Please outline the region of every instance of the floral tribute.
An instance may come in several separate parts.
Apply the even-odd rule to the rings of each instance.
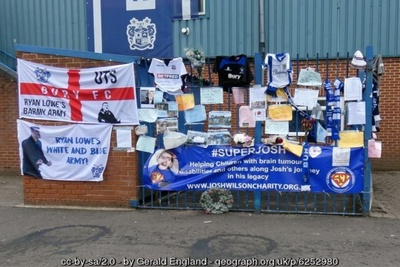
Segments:
[[[191,66],[196,69],[197,72],[199,77],[199,82],[201,86],[202,84],[202,77],[203,67],[205,63],[205,56],[203,51],[199,49],[187,48],[185,48],[184,51],[186,56],[189,60],[191,62]]]
[[[235,144],[244,146],[245,147],[249,147],[253,145],[253,137],[252,137],[245,133],[235,133],[233,137],[233,142],[234,140]]]
[[[304,118],[301,122],[301,124],[305,131],[306,132],[310,131],[313,127],[313,125],[315,121],[315,119],[313,118]]]
[[[207,214],[219,214],[228,212],[230,208],[232,208],[233,201],[233,197],[230,191],[226,189],[216,188],[211,188],[202,193],[200,200],[201,207],[204,209]]]
[[[204,65],[205,61],[205,56],[203,51],[199,49],[187,48],[185,48],[184,51],[187,58],[188,58],[192,65],[192,67],[201,67]]]

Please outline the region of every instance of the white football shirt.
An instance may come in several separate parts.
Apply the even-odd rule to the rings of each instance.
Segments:
[[[291,62],[289,53],[285,53],[273,54],[268,53],[265,58],[263,66],[268,69],[268,86],[270,86],[278,88],[282,88],[287,86],[291,84],[292,79],[292,75],[293,75]]]
[[[149,68],[148,72],[154,75],[154,81],[160,90],[168,93],[175,94],[181,89],[182,85],[182,79],[181,77],[187,73],[185,66],[181,57],[177,58],[173,58],[166,64],[164,60],[153,58]]]

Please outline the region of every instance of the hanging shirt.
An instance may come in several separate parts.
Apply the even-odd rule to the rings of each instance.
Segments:
[[[181,89],[183,84],[182,80],[182,76],[187,74],[187,73],[182,57],[178,58],[172,58],[167,64],[164,60],[153,58],[149,68],[148,72],[154,75],[154,81],[159,89],[164,92],[171,94],[180,94],[182,93]]]
[[[376,85],[378,86],[375,86],[379,89],[381,81],[381,78],[385,71],[383,62],[382,57],[379,53],[378,55],[374,57],[373,62],[373,70],[372,72],[373,76],[373,80]]]
[[[382,57],[379,53],[378,55],[374,57],[373,62],[373,68],[372,72],[373,76],[372,100],[372,116],[373,114],[372,123],[373,131],[379,131],[379,121],[381,121],[381,118],[379,108],[380,88],[381,78],[385,71],[383,62]]]
[[[268,70],[268,86],[276,88],[283,88],[291,84],[292,80],[293,71],[292,70],[292,66],[289,53],[284,53],[274,54],[268,53],[265,58],[263,66],[264,70],[266,67]]]
[[[219,86],[225,87],[246,87],[250,85],[254,78],[246,55],[238,55],[236,56],[216,56],[215,63],[213,69],[213,73],[218,73],[219,82]]]

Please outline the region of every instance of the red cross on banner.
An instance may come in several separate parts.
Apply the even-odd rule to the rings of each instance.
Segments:
[[[82,69],[71,69],[57,68],[38,64],[22,60],[18,60],[19,90],[19,111],[20,117],[38,119],[89,123],[104,122],[119,123],[127,125],[135,125],[139,124],[137,106],[135,92],[135,83],[133,69],[133,64],[128,64],[96,68]],[[108,115],[112,114],[113,120],[108,121],[103,119],[105,114]]]

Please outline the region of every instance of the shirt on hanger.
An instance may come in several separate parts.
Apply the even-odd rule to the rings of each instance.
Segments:
[[[215,63],[213,69],[213,73],[218,73],[219,82],[219,86],[225,87],[247,87],[253,81],[254,77],[249,64],[248,59],[246,55],[238,55],[236,56],[216,56]]]
[[[263,67],[268,69],[268,87],[283,88],[291,84],[293,75],[292,66],[289,53],[284,53],[274,54],[268,53],[265,58],[264,62]]]
[[[167,64],[164,60],[153,58],[149,68],[148,72],[154,75],[154,81],[160,90],[172,94],[177,94],[182,93],[181,89],[183,84],[182,80],[182,76],[187,74],[185,66],[181,57],[177,58],[172,58]]]

